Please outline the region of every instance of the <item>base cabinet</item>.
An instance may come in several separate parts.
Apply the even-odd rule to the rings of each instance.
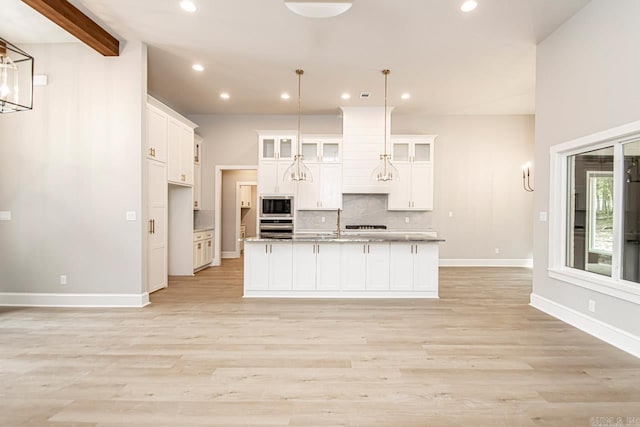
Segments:
[[[277,242],[260,242],[258,243],[249,243],[245,244],[245,263],[244,267],[245,279],[245,286],[251,290],[292,290],[293,267],[292,260],[292,243],[288,242],[279,243]]]
[[[293,242],[250,241],[245,243],[245,296],[274,297],[364,297],[438,298],[438,257],[439,247],[437,242],[418,243],[406,242],[399,243],[373,242],[323,242],[319,241]]]
[[[416,243],[392,243],[390,249],[390,289],[393,291],[437,291],[438,287],[438,269],[430,267],[438,260],[438,247],[435,245]]]
[[[340,245],[336,243],[317,243],[293,243],[293,281],[292,288],[295,290],[305,291],[324,290],[338,290],[340,281]]]
[[[213,231],[209,230],[204,231],[195,232],[193,242],[193,268],[194,272],[208,266],[213,260]]]

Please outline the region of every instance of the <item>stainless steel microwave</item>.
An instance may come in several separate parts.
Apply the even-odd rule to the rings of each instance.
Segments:
[[[262,196],[260,199],[260,217],[293,217],[294,213],[294,200],[293,196]]]

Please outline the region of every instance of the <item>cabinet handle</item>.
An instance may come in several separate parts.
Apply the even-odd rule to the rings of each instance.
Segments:
[[[186,176],[185,174],[181,174],[181,179],[183,182],[186,181]]]
[[[152,221],[153,220],[149,219],[148,224],[148,233],[151,234],[152,234]]]
[[[197,249],[201,249],[201,243],[198,243]]]
[[[268,244],[265,244],[265,253],[268,253]]]
[[[417,255],[418,251],[418,244],[416,244],[415,247],[415,252]]]
[[[211,247],[212,246],[212,242],[210,241],[208,241],[208,247]]]
[[[268,245],[270,246],[270,253],[272,253],[272,244]]]
[[[367,245],[367,253],[370,253],[370,245]]]
[[[198,201],[194,201],[194,206],[197,207],[198,207]]]
[[[411,254],[413,254],[413,249],[414,245],[412,243],[411,248]]]
[[[316,246],[314,243],[313,248],[312,250],[315,255],[316,251]]]
[[[155,234],[155,219],[150,220],[152,221],[152,234]]]
[[[318,255],[320,251],[320,246],[321,245],[317,244],[317,251]]]
[[[366,244],[363,244],[363,254],[366,254]]]
[[[149,148],[149,154],[151,157],[155,157],[155,149],[153,148]]]

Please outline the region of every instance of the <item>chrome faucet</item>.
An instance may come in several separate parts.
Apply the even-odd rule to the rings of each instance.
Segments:
[[[337,209],[337,237],[340,238],[341,236],[341,209]]]

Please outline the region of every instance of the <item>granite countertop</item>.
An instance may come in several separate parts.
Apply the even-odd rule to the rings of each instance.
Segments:
[[[353,242],[357,243],[370,242],[432,242],[436,243],[445,241],[444,239],[427,235],[423,233],[384,232],[382,233],[363,233],[342,235],[339,237],[334,234],[297,234],[293,235],[292,239],[287,239],[265,238],[255,237],[244,239],[245,242],[285,242],[289,241],[296,242],[329,242],[348,243]]]
[[[209,227],[197,228],[192,231],[195,233],[196,233],[208,231],[213,231],[214,229],[214,227],[212,226]]]

